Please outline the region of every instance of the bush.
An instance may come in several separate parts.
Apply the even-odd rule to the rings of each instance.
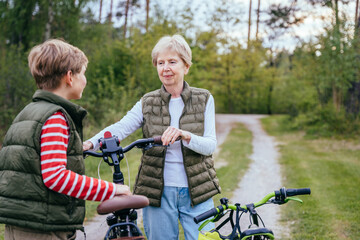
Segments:
[[[314,137],[318,136],[327,137],[339,136],[346,137],[353,137],[357,136],[360,132],[360,123],[359,118],[350,118],[344,109],[338,111],[330,104],[322,107],[319,106],[312,111],[304,114],[300,114],[295,117],[291,116],[285,119],[285,123],[289,129],[300,130],[304,130],[309,137]]]

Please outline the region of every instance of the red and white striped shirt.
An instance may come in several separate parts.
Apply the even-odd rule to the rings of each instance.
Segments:
[[[42,129],[41,136],[41,166],[43,182],[51,190],[74,197],[86,200],[99,201],[103,201],[114,197],[116,189],[115,184],[83,175],[80,175],[72,171],[66,169],[67,159],[67,151],[69,135],[69,126],[65,117],[60,110],[47,119]]]

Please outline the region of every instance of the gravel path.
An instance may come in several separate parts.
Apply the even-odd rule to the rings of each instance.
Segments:
[[[255,202],[259,200],[268,193],[281,187],[280,167],[277,161],[278,155],[276,148],[276,144],[273,138],[269,136],[262,128],[259,119],[265,115],[244,115],[218,114],[216,116],[218,148],[215,153],[215,167],[220,168],[228,163],[216,161],[218,155],[222,145],[235,123],[239,122],[244,124],[253,134],[253,152],[250,157],[252,161],[246,173],[235,191],[231,202],[239,202],[244,205],[251,202]],[[98,240],[103,238],[107,229],[106,216],[97,216],[90,220],[86,221],[85,226],[86,240]],[[279,225],[279,206],[273,205],[268,205],[257,210],[268,227],[274,231],[275,236],[281,237]],[[84,239],[83,233],[78,231],[76,239],[80,240]],[[242,229],[247,228],[247,223],[242,222]],[[227,233],[230,231],[228,227],[223,233]],[[245,216],[242,220],[249,220]]]
[[[253,146],[253,152],[250,157],[251,161],[249,168],[242,179],[238,184],[233,196],[230,200],[231,203],[235,203],[246,204],[258,201],[267,194],[272,191],[281,188],[281,183],[280,166],[277,161],[278,157],[278,153],[274,139],[268,135],[263,129],[259,120],[261,118],[265,115],[241,115],[219,114],[216,117],[217,129],[223,129],[219,133],[219,140],[218,145],[221,147],[222,142],[226,139],[226,136],[230,131],[234,124],[234,123],[239,122],[243,124],[252,132],[253,136],[252,144]],[[257,211],[262,218],[268,228],[272,229],[275,235],[280,238],[285,237],[282,229],[279,225],[279,206],[275,205],[267,205],[257,209]],[[241,229],[245,229],[249,226],[248,216],[243,216],[241,223]],[[225,234],[230,233],[230,225],[221,232]],[[222,167],[220,166],[227,164],[222,162],[217,163],[215,158],[215,166]]]

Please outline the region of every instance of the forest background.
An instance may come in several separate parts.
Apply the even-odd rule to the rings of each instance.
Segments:
[[[160,37],[177,33],[184,36],[192,48],[193,64],[185,80],[192,86],[209,89],[216,100],[216,113],[272,114],[287,114],[288,125],[292,128],[304,130],[312,136],[329,136],[354,137],[360,133],[360,78],[359,65],[360,61],[359,0],[291,0],[265,5],[263,0],[247,0],[246,9],[242,1],[229,0],[209,1],[204,0],[190,1],[126,0],[0,0],[0,131],[1,141],[16,114],[30,101],[36,87],[27,65],[27,56],[31,48],[49,38],[61,38],[83,50],[89,59],[86,75],[88,83],[81,100],[75,101],[89,111],[86,122],[87,138],[93,129],[99,129],[118,120],[146,93],[160,87],[161,83],[151,62],[151,50]],[[311,17],[323,21],[322,29],[310,39],[303,39],[292,31]],[[296,43],[292,49],[276,47],[273,43],[291,31]],[[341,7],[353,5],[353,19]],[[239,39],[236,32],[247,33],[247,39]],[[201,26],[195,20],[199,15],[203,16]],[[172,6],[172,11],[164,11],[164,1],[167,7]],[[324,9],[326,14],[311,9]]]

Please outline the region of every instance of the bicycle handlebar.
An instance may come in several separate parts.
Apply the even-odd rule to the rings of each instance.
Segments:
[[[195,217],[194,218],[194,222],[197,224],[202,221],[208,218],[215,216],[219,213],[223,211],[224,211],[224,209],[222,205],[219,206],[211,209]]]
[[[281,204],[285,203],[285,199],[290,196],[303,195],[310,194],[311,192],[310,188],[292,189],[288,189],[282,188],[278,191],[275,191],[267,195],[257,203],[253,203],[255,208],[263,205],[268,202],[271,198],[275,197],[275,201],[271,203],[277,204]],[[195,217],[194,218],[194,222],[198,224],[200,222],[208,218],[213,217],[221,213],[225,210],[229,209],[234,210],[236,210],[236,205],[231,204],[227,204],[225,205],[220,205],[205,212]],[[248,210],[247,204],[239,207],[245,211]]]
[[[129,151],[136,146],[137,147],[142,149],[147,150],[155,146],[162,146],[161,136],[159,136],[152,138],[143,139],[139,139],[131,143],[127,146],[123,148],[120,145],[120,141],[116,136],[112,136],[110,132],[105,132],[104,137],[99,139],[100,148],[101,152],[87,151],[83,151],[83,156],[90,155],[96,157],[102,157],[105,162],[110,166],[114,166],[113,178],[113,182],[119,184],[123,184],[124,180],[123,175],[120,169],[120,162],[124,157],[124,153]]]
[[[133,142],[127,146],[123,148],[123,151],[124,153],[127,152],[136,146],[141,148],[153,143],[156,144],[162,144],[161,137],[162,136],[157,136],[153,138],[141,139],[139,139]]]
[[[84,156],[86,155],[90,155],[96,157],[103,157],[104,155],[104,153],[113,153],[121,151],[121,153],[125,153],[129,151],[133,148],[136,147],[143,148],[153,143],[153,144],[157,144],[162,145],[161,136],[157,136],[153,138],[141,139],[139,139],[131,143],[127,146],[123,148],[120,146],[119,146],[114,149],[109,150],[107,149],[102,149],[102,152],[97,152],[89,150],[87,150],[83,152]]]

